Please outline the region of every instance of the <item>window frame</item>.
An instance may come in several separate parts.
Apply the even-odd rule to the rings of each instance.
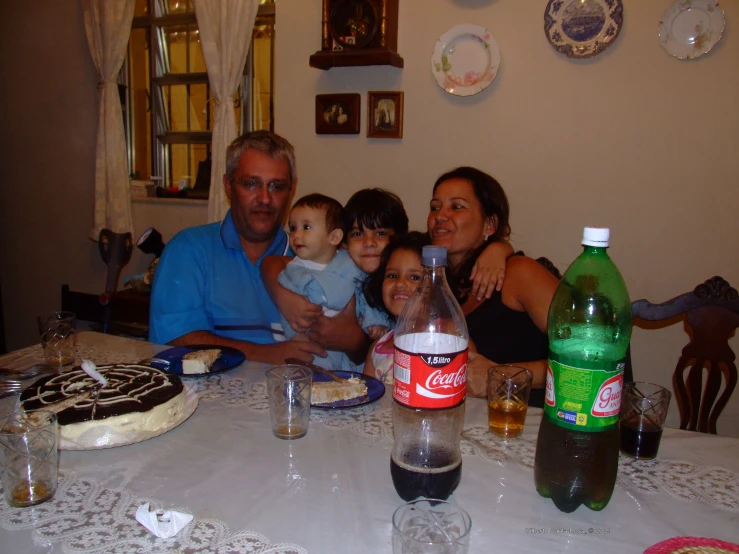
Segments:
[[[154,16],[154,5],[163,0],[146,0],[148,5],[148,15],[134,16],[130,30],[145,29],[149,43],[148,54],[149,71],[147,76],[149,88],[149,130],[151,175],[161,177],[163,186],[171,186],[173,178],[168,167],[169,161],[169,145],[186,145],[205,144],[209,155],[212,141],[212,131],[166,131],[158,122],[158,116],[167,117],[165,104],[162,100],[163,87],[174,85],[188,86],[203,83],[206,87],[206,97],[211,98],[209,79],[207,72],[156,75],[163,71],[163,62],[157,59],[159,51],[163,50],[159,36],[161,28],[173,25],[198,25],[195,12]],[[253,100],[246,91],[250,91],[254,76],[254,59],[253,54],[254,38],[253,34],[244,69],[239,98],[241,105],[240,131],[253,128]],[[127,92],[125,96],[124,123],[127,141],[127,158],[130,173],[134,172],[134,154],[129,79],[130,60],[127,53],[121,72],[121,79],[126,85]],[[276,10],[274,3],[259,4],[255,26],[271,24],[274,31]],[[274,72],[275,50],[273,37],[270,55],[270,90],[274,92]],[[272,94],[269,107],[269,129],[274,129],[274,103]],[[211,102],[206,100],[206,121],[210,122]],[[149,176],[141,176],[148,181]]]

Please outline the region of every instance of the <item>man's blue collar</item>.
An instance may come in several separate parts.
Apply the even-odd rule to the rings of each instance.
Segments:
[[[225,247],[230,249],[243,250],[238,232],[233,221],[231,210],[229,209],[226,216],[222,222],[220,228],[220,233],[221,239]],[[287,248],[287,238],[284,231],[280,226],[271,244],[265,253],[257,262],[258,264],[265,256],[272,255],[285,255]]]

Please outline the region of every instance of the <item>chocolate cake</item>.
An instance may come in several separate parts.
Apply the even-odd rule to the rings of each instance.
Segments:
[[[97,382],[79,368],[57,375],[48,376],[39,380],[21,394],[21,403],[26,411],[45,409],[56,411],[62,437],[73,440],[90,429],[103,425],[115,433],[126,433],[158,430],[170,425],[183,411],[186,396],[182,382],[178,376],[165,373],[152,367],[133,364],[117,364],[96,368],[108,381],[107,385],[97,391]],[[55,405],[64,408],[57,411]]]

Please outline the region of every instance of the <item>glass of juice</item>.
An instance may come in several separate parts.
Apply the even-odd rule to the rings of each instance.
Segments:
[[[489,423],[489,428],[492,433],[505,439],[509,439],[517,437],[523,433],[533,375],[531,371],[521,367],[509,365],[492,366],[488,371],[488,387],[487,392]]]

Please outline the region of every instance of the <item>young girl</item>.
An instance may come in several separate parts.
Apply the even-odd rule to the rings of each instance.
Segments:
[[[423,271],[421,263],[423,246],[429,243],[428,238],[424,233],[412,232],[404,236],[396,237],[384,250],[378,269],[370,275],[365,283],[365,295],[369,306],[386,310],[393,320],[397,319],[409,298],[419,285],[422,277]],[[393,341],[394,331],[391,330],[372,344],[365,361],[364,374],[375,377],[386,384],[393,384]]]

